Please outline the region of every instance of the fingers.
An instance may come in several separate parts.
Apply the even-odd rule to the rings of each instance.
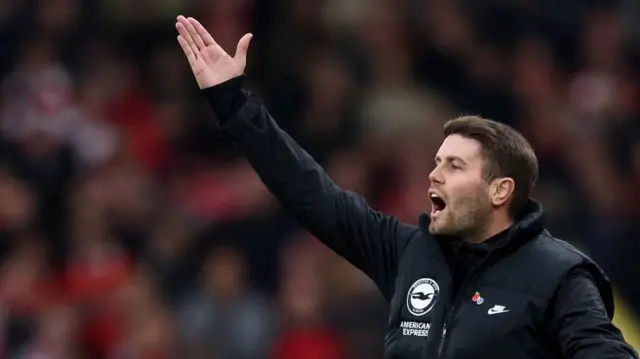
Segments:
[[[244,67],[246,64],[246,59],[249,45],[253,35],[249,33],[247,34],[246,34],[239,40],[234,58],[235,59],[241,62]]]
[[[176,28],[181,37],[185,40],[190,48],[191,52],[197,57],[199,53],[199,49],[187,28],[186,29],[185,22],[188,23],[184,17],[179,16],[176,24]]]
[[[201,36],[195,28],[193,23],[187,19],[183,17],[179,17],[178,21],[180,21],[186,29],[197,47],[200,50],[204,49],[206,46]]]
[[[191,47],[187,41],[182,35],[178,35],[177,39],[186,56],[189,63],[191,65],[195,62],[196,58],[196,56]]]
[[[203,41],[206,46],[214,45],[218,45],[217,44],[213,38],[209,33],[203,26],[199,21],[189,16],[188,20],[192,25]]]

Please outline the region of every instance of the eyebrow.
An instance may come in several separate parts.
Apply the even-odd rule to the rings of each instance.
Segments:
[[[447,162],[459,162],[464,165],[468,165],[467,164],[461,157],[455,156],[453,156],[449,155],[451,156],[446,156],[444,160]],[[442,159],[438,156],[435,157],[435,162],[437,163],[441,161]]]

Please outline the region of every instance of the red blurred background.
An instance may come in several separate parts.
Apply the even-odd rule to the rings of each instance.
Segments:
[[[640,9],[638,1],[552,0],[161,0],[0,0],[0,68],[2,84],[0,115],[0,358],[98,358],[115,359],[214,358],[231,359],[380,358],[387,318],[386,305],[369,280],[325,248],[284,215],[245,161],[214,130],[211,113],[202,99],[175,40],[174,16],[182,14],[199,18],[224,48],[230,51],[245,32],[254,32],[247,70],[250,88],[262,96],[280,125],[320,161],[340,185],[363,194],[377,208],[412,223],[427,206],[428,175],[444,121],[461,114],[478,114],[516,126],[532,141],[541,162],[541,179],[535,196],[545,204],[550,230],[590,253],[609,273],[618,293],[617,323],[635,346],[640,342],[636,319],[640,312],[640,244],[637,240],[640,192],[639,29]]]

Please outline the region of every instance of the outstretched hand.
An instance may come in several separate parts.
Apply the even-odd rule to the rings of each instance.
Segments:
[[[248,49],[252,34],[245,34],[238,42],[235,55],[232,57],[223,50],[215,41],[206,29],[194,18],[187,18],[178,15],[176,25],[179,35],[177,39],[186,56],[192,71],[201,90],[202,89],[214,86],[243,74],[246,64],[246,58]]]

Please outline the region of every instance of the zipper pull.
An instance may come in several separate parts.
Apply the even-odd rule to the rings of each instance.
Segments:
[[[439,358],[442,354],[446,337],[447,327],[447,322],[445,322],[443,326],[443,332],[442,334],[438,352],[438,353]]]

